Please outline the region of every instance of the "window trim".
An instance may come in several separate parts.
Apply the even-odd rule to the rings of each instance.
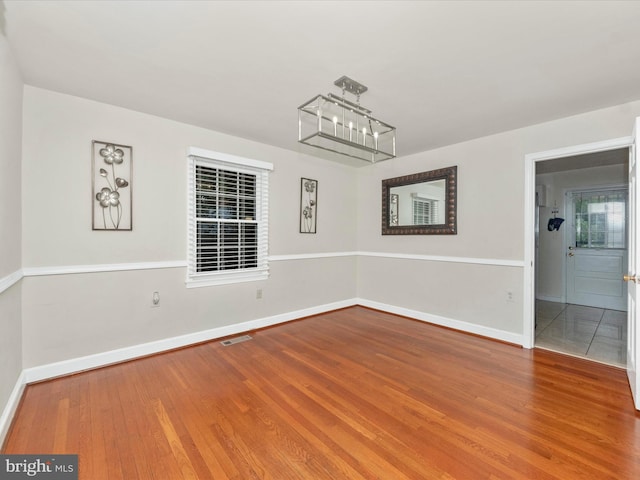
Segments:
[[[187,261],[186,287],[190,288],[229,284],[268,279],[269,274],[268,255],[268,226],[269,172],[273,170],[273,164],[266,162],[203,149],[195,147],[190,147],[187,152],[188,163],[187,188]],[[256,175],[256,218],[258,226],[258,266],[254,268],[208,272],[196,272],[197,249],[196,192],[196,165],[202,165],[212,168],[216,168]]]

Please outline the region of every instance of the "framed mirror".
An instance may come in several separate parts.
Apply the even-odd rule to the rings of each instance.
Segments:
[[[457,234],[457,166],[445,168],[382,180],[382,235],[391,235]]]

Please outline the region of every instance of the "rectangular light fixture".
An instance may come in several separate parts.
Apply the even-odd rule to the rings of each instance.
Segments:
[[[342,77],[333,83],[342,88],[343,93],[342,97],[331,94],[316,96],[298,108],[299,132],[299,142],[325,150],[374,163],[378,161],[387,160],[395,157],[396,139],[396,128],[373,117],[370,110],[360,106],[359,101],[360,94],[366,91],[367,87],[346,77]],[[347,100],[344,95],[346,91],[357,96],[357,103]]]

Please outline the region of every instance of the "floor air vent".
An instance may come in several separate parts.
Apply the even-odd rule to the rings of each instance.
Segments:
[[[225,346],[229,346],[238,343],[250,340],[252,339],[252,337],[248,335],[244,335],[237,337],[233,338],[222,341],[220,343]]]

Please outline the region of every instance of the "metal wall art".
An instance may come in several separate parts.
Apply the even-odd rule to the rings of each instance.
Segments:
[[[390,215],[389,220],[389,226],[399,226],[399,194],[390,194],[389,215]]]
[[[93,201],[92,216],[93,230],[121,230],[128,231],[132,230],[132,198],[130,181],[132,177],[132,147],[94,140],[92,144],[92,195]]]
[[[318,182],[315,180],[305,178],[301,178],[301,189],[300,212],[300,233],[316,233],[317,207],[317,194]]]

